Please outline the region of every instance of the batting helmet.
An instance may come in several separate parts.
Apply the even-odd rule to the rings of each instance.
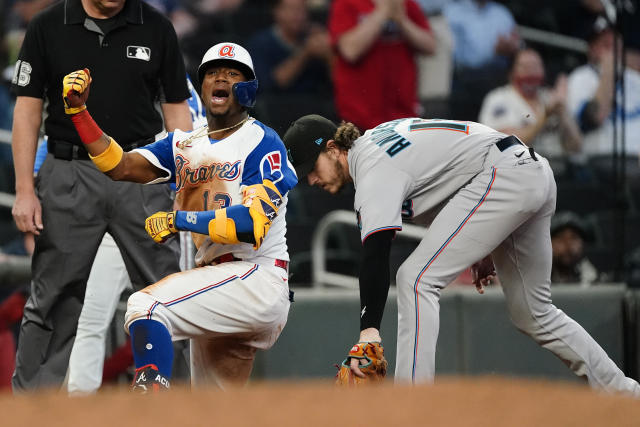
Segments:
[[[208,68],[215,62],[228,62],[242,72],[248,80],[244,82],[235,83],[232,87],[233,92],[240,105],[251,108],[255,105],[258,82],[256,78],[251,57],[248,51],[241,46],[234,43],[227,42],[217,44],[207,50],[202,59],[201,63],[198,68],[198,78],[201,87],[204,75]]]

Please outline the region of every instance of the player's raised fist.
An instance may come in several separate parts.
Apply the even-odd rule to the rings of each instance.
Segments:
[[[70,115],[79,113],[87,108],[85,104],[89,94],[89,88],[92,81],[89,70],[86,68],[82,70],[77,70],[66,75],[63,79],[63,88],[62,95],[65,107],[65,113]]]

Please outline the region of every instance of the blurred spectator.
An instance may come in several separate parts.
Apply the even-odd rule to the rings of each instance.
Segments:
[[[23,314],[23,310],[28,293],[29,286],[28,279],[23,282],[14,283],[14,288],[0,288],[0,391],[11,387],[11,379],[15,366],[16,343],[18,336],[18,326]],[[29,264],[22,262],[18,259],[32,255],[34,247],[33,234],[27,233],[11,241],[0,249],[0,264],[13,263],[27,269]]]
[[[605,3],[614,8],[613,2],[604,2],[601,0],[574,0],[572,1],[563,1],[555,3],[555,13],[558,24],[558,32],[582,39],[588,38],[594,21],[597,17],[609,13],[605,7]]]
[[[418,59],[419,79],[419,98],[424,108],[423,117],[449,117],[449,97],[451,90],[451,78],[453,67],[453,36],[448,21],[443,14],[443,9],[448,0],[416,0],[429,20],[429,25],[436,40],[436,49],[432,55],[419,55]]]
[[[575,121],[569,113],[566,106],[567,86],[567,77],[560,75],[552,89],[543,88],[545,73],[543,61],[537,51],[529,48],[521,50],[515,55],[509,76],[509,83],[488,93],[483,102],[479,117],[480,122],[504,133],[517,135],[528,146],[534,147],[536,151],[547,157],[563,157],[568,154],[579,152],[581,145],[581,133]]]
[[[167,16],[172,22],[175,32],[179,39],[192,32],[196,23],[196,18],[182,6],[182,2],[179,0],[144,0],[149,4]]]
[[[12,116],[14,101],[10,94],[9,82],[0,75],[0,129],[7,130],[11,130],[12,120]],[[4,152],[1,157],[5,157]],[[0,141],[0,142],[7,142],[5,141]]]
[[[558,213],[552,218],[550,231],[552,244],[552,268],[551,279],[552,283],[573,284],[578,284],[584,287],[588,286],[602,279],[599,272],[585,256],[585,242],[592,239],[592,233],[584,222],[574,212],[566,211]]]
[[[331,5],[329,24],[331,39],[338,55],[333,72],[334,94],[337,111],[340,118],[352,122],[362,129],[372,128],[383,122],[398,118],[421,115],[417,91],[417,73],[414,53],[432,54],[435,50],[436,43],[426,18],[414,0],[335,0]]]
[[[571,113],[575,116],[584,135],[583,152],[588,156],[608,156],[612,154],[614,147],[613,135],[614,117],[613,105],[614,93],[614,32],[604,17],[599,17],[594,24],[589,38],[588,63],[574,70],[569,76],[568,97],[568,105]],[[624,114],[626,154],[634,156],[630,165],[638,166],[638,155],[640,151],[640,41],[635,37],[628,40],[625,56],[627,66],[624,71],[625,93],[625,108],[619,108],[618,115]],[[620,128],[617,135],[620,140]],[[620,150],[620,141],[616,143]],[[621,88],[617,89],[619,95]]]
[[[9,58],[9,63],[13,64],[16,60],[25,35],[27,26],[34,16],[43,9],[52,4],[56,0],[15,0],[8,19],[7,20],[7,38]]]
[[[53,0],[18,0],[1,7],[3,13],[2,15],[3,25],[0,42],[0,69],[2,73],[0,76],[0,129],[10,130],[12,126],[13,108],[15,101],[14,97],[10,93],[10,86],[15,62],[25,34],[27,25],[37,13],[55,1]],[[6,155],[3,149],[1,156],[5,159]]]
[[[224,40],[245,45],[248,37],[258,31],[271,25],[270,6],[269,1],[261,0],[184,0],[184,6],[196,19],[196,24],[192,31],[181,39],[181,47],[185,56],[186,68],[190,75],[196,77],[195,72],[205,51],[211,46],[212,41]],[[197,88],[201,83],[194,81]]]
[[[521,40],[517,32],[515,20],[509,10],[504,6],[493,1],[481,0],[462,0],[457,2],[449,2],[444,10],[454,36],[454,70],[451,97],[451,114],[461,119],[476,121],[482,100],[487,92],[505,82],[509,59],[520,47]]]
[[[12,68],[8,66],[8,46],[6,39],[4,26],[0,25],[0,129],[11,130],[13,103],[9,88],[10,86],[11,74]],[[3,8],[0,5],[0,10],[4,12]]]
[[[326,116],[334,116],[332,97],[326,95],[332,90],[329,70],[332,54],[329,36],[325,28],[309,21],[309,12],[306,5],[306,0],[276,0],[272,10],[274,25],[254,35],[248,43],[248,49],[252,56],[259,84],[260,95],[256,107],[256,114],[281,134],[287,129],[291,122],[303,114],[317,113]]]
[[[4,299],[0,300],[0,391],[11,388],[11,379],[15,366],[16,335],[12,332],[12,327],[18,323],[22,317],[24,305],[26,301],[26,296],[24,290],[22,289],[14,292]]]
[[[626,256],[625,262],[625,266],[626,280],[628,286],[632,288],[640,288],[640,246],[634,250]]]

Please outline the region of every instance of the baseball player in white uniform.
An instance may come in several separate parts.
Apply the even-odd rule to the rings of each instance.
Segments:
[[[96,393],[102,383],[107,332],[123,290],[133,288],[127,272],[124,260],[113,237],[107,232],[104,236],[96,254],[87,283],[83,305],[78,322],[78,326],[69,361],[66,382],[66,387],[70,395]],[[194,129],[206,125],[206,112],[198,93],[187,74],[186,80],[191,96],[187,99]],[[180,271],[194,268],[194,245],[189,232],[180,232]],[[46,144],[42,144],[38,150],[42,155],[36,157],[36,169],[48,154]],[[166,130],[155,138],[166,137]]]
[[[160,243],[181,231],[192,231],[197,249],[196,268],[171,275],[129,297],[125,326],[130,334],[136,367],[133,388],[145,390],[168,388],[172,358],[172,340],[191,339],[191,364],[192,384],[215,384],[223,388],[230,384],[244,384],[250,376],[256,349],[267,349],[273,345],[285,325],[289,308],[288,273],[288,256],[285,237],[287,192],[298,182],[293,169],[288,163],[283,143],[274,131],[248,115],[247,108],[254,106],[257,86],[251,58],[243,47],[232,43],[220,43],[206,51],[198,71],[201,88],[200,95],[207,111],[207,125],[190,132],[174,131],[165,138],[143,148],[123,153],[113,139],[102,132],[86,110],[85,104],[91,79],[87,69],[65,75],[63,90],[67,112],[71,117],[96,166],[115,180],[127,180],[144,183],[176,182],[176,201],[185,211],[158,212],[147,218],[146,228],[152,238]]]
[[[578,375],[586,378],[591,386],[609,391],[618,391],[640,396],[640,385],[621,371],[583,328],[552,304],[550,290],[551,255],[550,220],[555,209],[556,189],[553,174],[546,159],[525,146],[517,139],[475,122],[410,118],[386,122],[362,134],[350,123],[343,123],[338,129],[331,121],[316,115],[302,117],[292,124],[283,139],[300,179],[306,174],[309,183],[334,193],[351,180],[355,187],[355,207],[363,245],[363,264],[360,278],[361,316],[360,342],[381,342],[379,330],[389,286],[389,250],[395,231],[402,229],[402,219],[434,218],[416,250],[406,259],[397,272],[398,304],[398,331],[396,383],[422,383],[432,381],[435,373],[435,354],[439,325],[439,292],[471,265],[475,285],[481,293],[487,282],[499,274],[510,315],[515,326],[560,358]],[[352,358],[348,363],[355,376],[361,376],[358,358]]]

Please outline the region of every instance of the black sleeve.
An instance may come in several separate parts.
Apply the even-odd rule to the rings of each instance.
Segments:
[[[167,20],[162,23],[165,25],[166,42],[163,61],[161,68],[161,80],[165,101],[169,103],[178,103],[188,99],[191,95],[186,82],[186,72],[183,57],[179,48],[177,36],[170,21]]]
[[[42,16],[38,16],[29,23],[18,57],[18,60],[15,66],[14,75],[12,81],[12,91],[17,96],[25,96],[37,98],[44,98],[47,81],[46,77],[49,73],[44,50],[42,20]]]
[[[391,243],[395,234],[395,230],[383,230],[375,233],[367,237],[363,244],[363,255],[359,280],[361,307],[361,311],[360,326],[361,330],[372,327],[379,330],[388,294],[390,283],[390,274],[389,259]]]

